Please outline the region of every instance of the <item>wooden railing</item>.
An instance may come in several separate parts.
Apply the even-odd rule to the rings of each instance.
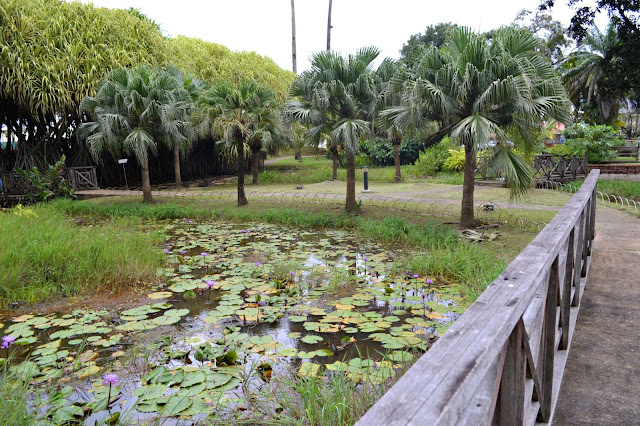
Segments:
[[[359,421],[359,425],[425,425],[492,424],[515,425],[549,422],[552,418],[585,284],[593,246],[596,198],[595,189],[600,170],[593,170],[580,189],[556,216],[452,326]]]
[[[65,172],[65,177],[69,182],[70,186],[75,189],[97,189],[98,187],[96,168],[95,166],[89,166],[85,167],[75,167],[67,168]]]
[[[560,157],[549,154],[542,154],[535,157],[534,164],[534,169],[547,180],[558,182],[572,181],[587,175],[587,160],[586,156],[582,158],[574,156],[570,159],[560,156]]]

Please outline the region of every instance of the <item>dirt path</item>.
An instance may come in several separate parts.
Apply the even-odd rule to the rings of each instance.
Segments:
[[[593,255],[588,278],[554,417],[554,424],[561,425],[640,425],[640,286],[640,220],[624,212],[599,207],[596,216],[596,236]]]
[[[372,193],[358,194],[357,199],[365,204],[368,200],[395,203],[416,203],[425,204],[460,205],[460,201],[451,199],[433,198],[424,198],[419,195],[437,194],[439,192],[448,192],[453,189],[444,190],[435,190],[435,192],[424,191],[416,192],[384,193]],[[256,197],[271,198],[276,197],[297,199],[306,199],[333,200],[344,199],[344,194],[297,192],[247,192],[247,198]],[[111,196],[142,196],[142,190],[116,190],[98,189],[77,191],[76,195],[81,198],[93,198]],[[201,197],[225,195],[233,198],[234,192],[222,191],[152,191],[152,197],[182,197],[197,196]],[[511,209],[546,211],[559,211],[562,206],[554,206],[527,204],[508,203],[500,207]],[[476,207],[483,203],[476,202]]]

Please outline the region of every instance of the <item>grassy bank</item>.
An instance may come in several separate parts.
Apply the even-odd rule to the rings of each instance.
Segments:
[[[604,179],[600,178],[599,177],[597,185],[597,190],[610,195],[615,195],[635,200],[636,201],[640,201],[640,181]],[[568,184],[568,186],[579,188],[585,180],[583,179]]]
[[[50,204],[24,209],[18,208],[0,214],[0,283],[0,306],[6,307],[8,303],[17,302],[33,303],[61,296],[69,296],[79,292],[106,288],[114,292],[137,282],[151,279],[164,258],[157,246],[163,236],[152,233],[131,232],[141,227],[141,219],[130,216],[96,223],[70,219],[58,205]]]

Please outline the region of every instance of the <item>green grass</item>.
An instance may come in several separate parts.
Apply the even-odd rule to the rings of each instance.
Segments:
[[[321,156],[317,158],[303,158],[301,162],[294,159],[284,159],[265,167],[264,171],[259,174],[259,182],[264,183],[309,184],[327,181],[332,179],[332,160]],[[395,169],[392,165],[387,167],[368,167],[368,177],[371,182],[393,182],[395,178]],[[458,185],[462,185],[462,173],[451,173],[449,174],[441,174],[435,177],[419,180],[429,183],[444,183]],[[415,166],[407,165],[400,168],[404,181],[416,180]],[[338,180],[346,181],[346,170],[343,168],[338,168]],[[363,182],[363,168],[358,168],[356,172],[356,182]]]
[[[636,201],[640,201],[640,181],[606,179],[598,178],[597,190],[610,195],[616,195],[627,198],[632,199]],[[584,181],[584,179],[569,183],[569,185],[575,188],[579,188]]]
[[[29,409],[29,381],[29,377],[21,377],[9,369],[4,365],[0,370],[0,411],[2,418],[2,424],[20,426],[25,425],[33,425],[36,421],[35,416]]]
[[[26,209],[17,208],[0,214],[0,248],[0,283],[0,306],[6,307],[8,303],[17,302],[35,303],[59,296],[70,296],[79,292],[100,289],[117,291],[141,281],[147,281],[155,276],[156,268],[161,265],[163,257],[157,246],[162,237],[156,233],[134,231],[142,226],[140,219],[132,217],[104,220],[96,223],[92,220],[74,220],[64,214],[64,210],[55,204],[41,205]]]

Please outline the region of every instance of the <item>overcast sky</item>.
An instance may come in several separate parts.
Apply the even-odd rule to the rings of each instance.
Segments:
[[[331,48],[343,54],[353,53],[361,46],[375,46],[382,49],[382,57],[398,58],[400,49],[412,34],[423,32],[426,26],[442,22],[450,22],[470,27],[477,31],[485,31],[511,23],[521,9],[535,10],[541,0],[333,0],[332,17]],[[270,57],[283,68],[292,70],[291,47],[291,0],[106,0],[92,0],[95,6],[114,8],[136,8],[157,22],[168,36],[184,35],[222,44],[233,50],[249,50]],[[295,0],[297,43],[298,73],[309,67],[308,59],[312,53],[326,49],[326,36],[328,0]],[[567,8],[565,0],[558,0],[553,12],[554,18],[568,25],[572,12]],[[607,23],[606,15],[598,19],[599,27]]]

